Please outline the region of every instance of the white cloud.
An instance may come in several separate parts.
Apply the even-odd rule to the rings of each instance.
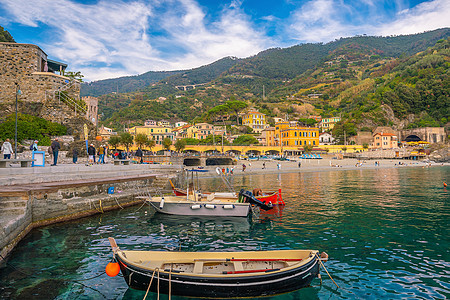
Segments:
[[[450,1],[446,0],[433,0],[435,1],[424,2],[410,9],[403,10],[397,14],[397,19],[380,27],[379,29],[375,30],[377,34],[385,35],[400,34],[411,34],[435,29],[439,28],[450,27]]]
[[[361,34],[378,35],[411,34],[450,26],[450,0],[434,0],[421,3],[410,9],[404,0],[388,1],[377,1],[371,0],[355,1],[351,4],[346,4],[341,0],[311,0],[293,12],[290,18],[287,30],[292,38],[304,42],[327,42],[340,37],[346,37]],[[391,6],[392,11],[386,11],[385,5]]]
[[[338,37],[352,35],[354,30],[353,26],[351,25],[343,19],[345,12],[348,8],[343,4],[333,0],[314,0],[306,3],[299,9],[293,12],[290,25],[288,31],[292,34],[293,38],[301,41],[314,42],[319,42],[328,41]]]
[[[40,40],[36,41],[51,58],[67,62],[71,70],[82,71],[88,80],[98,80],[106,76],[117,77],[123,75],[133,75],[152,70],[167,70],[191,68],[212,62],[225,56],[236,56],[243,57],[255,54],[268,46],[268,40],[263,33],[256,32],[247,18],[239,9],[240,2],[234,1],[231,6],[222,11],[218,20],[210,21],[198,3],[192,0],[139,1],[131,2],[124,0],[107,1],[103,0],[91,5],[80,4],[69,0],[0,0],[15,22],[34,27],[44,24],[50,28],[44,41]]]

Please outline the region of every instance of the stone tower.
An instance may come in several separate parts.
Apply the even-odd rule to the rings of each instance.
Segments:
[[[83,97],[82,99],[86,104],[87,108],[86,117],[89,121],[91,121],[96,127],[98,123],[98,98],[97,98],[89,96],[87,97]]]

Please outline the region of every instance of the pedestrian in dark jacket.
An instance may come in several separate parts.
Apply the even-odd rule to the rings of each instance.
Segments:
[[[61,147],[59,141],[58,143],[58,138],[55,138],[51,145],[51,149],[53,154],[53,162],[52,166],[56,166],[57,165],[58,155],[59,151]]]
[[[144,163],[143,162],[143,153],[141,149],[139,147],[135,153],[136,158],[137,157],[140,164]]]
[[[90,144],[90,146],[88,148],[89,163],[91,166],[94,162],[94,158],[96,153],[96,150],[93,144]]]
[[[77,163],[78,155],[78,150],[79,149],[75,148],[73,150],[73,163],[75,164]]]

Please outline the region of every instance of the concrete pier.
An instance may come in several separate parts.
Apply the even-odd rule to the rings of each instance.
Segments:
[[[170,179],[176,182],[181,174],[182,166],[146,165],[138,165],[116,166],[109,164],[88,166],[82,165],[63,165],[52,167],[16,168],[0,169],[0,254],[4,258],[27,233],[33,228],[53,223],[71,220],[107,211],[141,203],[144,200],[136,198],[156,189],[164,190],[169,188],[168,180]],[[114,193],[110,192],[113,187]]]

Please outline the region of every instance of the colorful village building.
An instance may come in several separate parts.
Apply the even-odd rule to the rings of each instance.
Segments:
[[[262,113],[255,111],[248,111],[247,113],[243,114],[242,119],[242,123],[244,126],[248,126],[252,128],[253,132],[257,133],[261,133],[264,129],[268,127],[267,123],[266,122],[266,115]]]

